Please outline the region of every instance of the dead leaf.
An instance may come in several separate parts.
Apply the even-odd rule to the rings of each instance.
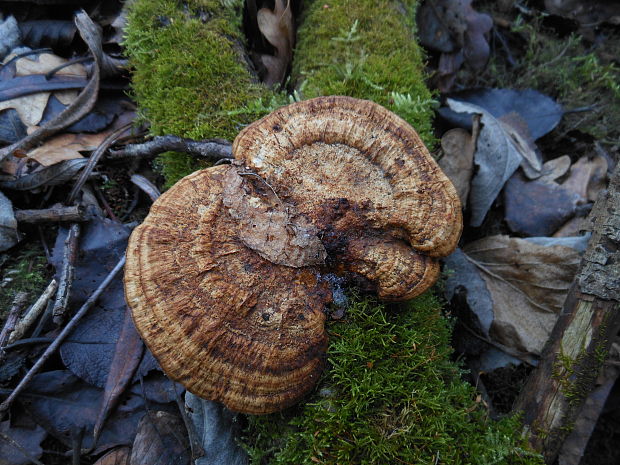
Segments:
[[[574,192],[582,198],[583,202],[588,201],[592,202],[596,201],[599,191],[605,188],[607,183],[607,176],[608,164],[606,159],[601,156],[597,155],[593,157],[584,156],[571,166],[569,176],[561,185],[565,188]]]
[[[130,461],[130,465],[167,465],[171,464],[180,465],[190,464],[190,456],[189,443],[185,426],[180,416],[163,411],[151,412],[144,415],[139,424],[137,433],[133,443]]]
[[[543,165],[542,156],[530,134],[527,123],[519,114],[513,111],[502,116],[498,119],[502,125],[504,130],[512,140],[514,146],[522,157],[521,167],[526,176],[530,179],[535,179],[540,177]]]
[[[462,249],[479,271],[491,297],[494,316],[489,335],[502,344],[520,351],[540,354],[561,309],[579,264],[580,260],[579,253],[572,248],[561,246],[542,246],[523,239],[504,236],[492,236],[469,244]]]
[[[105,454],[97,460],[94,465],[130,465],[131,447],[118,447],[113,449]]]
[[[82,158],[63,161],[54,165],[47,167],[43,167],[35,171],[12,180],[0,181],[0,188],[16,190],[30,190],[42,187],[62,184],[74,178],[77,174],[87,163],[87,159]]]
[[[542,182],[551,183],[566,174],[570,168],[571,164],[571,158],[567,155],[563,155],[563,156],[550,160],[544,163],[541,172],[541,176],[536,180]]]
[[[247,453],[241,447],[236,437],[239,432],[240,426],[235,413],[229,410],[220,403],[202,399],[188,392],[185,396],[185,409],[190,421],[193,426],[198,444],[206,454],[195,461],[196,465],[218,465],[222,464],[237,465],[244,465],[248,463]]]
[[[88,152],[95,150],[107,136],[110,132],[104,132],[96,134],[60,134],[49,139],[41,146],[27,153],[28,157],[35,160],[43,166],[50,166],[62,161],[74,159],[83,158],[81,151]]]
[[[472,134],[460,128],[455,128],[448,131],[441,137],[441,146],[444,153],[443,157],[439,160],[439,164],[444,172],[452,182],[457,190],[463,209],[467,204],[467,200],[470,188],[470,184],[473,171],[473,161],[479,130],[479,124],[474,124],[474,133]]]
[[[32,429],[10,425],[10,421],[0,422],[0,432],[7,436],[12,441],[8,442],[0,436],[0,465],[24,465],[33,463],[30,458],[39,459],[43,451],[40,445],[47,435],[44,429],[37,425]]]
[[[294,45],[294,28],[292,12],[290,4],[290,0],[275,0],[274,9],[273,11],[267,8],[262,8],[257,11],[257,21],[260,32],[264,35],[268,42],[276,48],[276,53],[275,57],[267,55],[260,55],[263,63],[267,69],[268,73],[265,79],[265,84],[271,86],[275,84],[282,83],[287,69],[292,59],[292,52]]]
[[[583,28],[592,28],[604,23],[612,24],[616,25],[620,24],[620,3],[606,0],[545,0],[545,6],[550,13],[570,18],[575,20],[580,23]]]
[[[235,167],[229,167],[224,183],[223,202],[229,215],[238,221],[239,239],[247,246],[272,263],[296,267],[323,264],[327,255],[325,249],[317,235],[318,231],[307,218],[297,213],[293,205],[282,202],[268,184],[253,172],[241,171],[241,176]]]
[[[121,395],[122,395],[130,384],[135,373],[142,360],[144,352],[144,345],[134,325],[131,315],[131,311],[127,307],[125,314],[122,327],[119,335],[115,342],[115,349],[105,386],[101,405],[94,428],[94,438],[98,437],[105,421],[117,404]]]
[[[19,237],[17,229],[17,221],[16,221],[11,201],[0,191],[0,251],[4,251],[14,246],[19,241]]]
[[[553,183],[526,180],[521,173],[515,173],[506,184],[503,195],[505,208],[505,219],[510,230],[516,233],[531,236],[549,236],[555,232],[576,213],[578,204],[582,201],[581,197],[563,186]]]
[[[479,169],[472,179],[469,200],[471,214],[470,223],[474,228],[481,225],[488,211],[506,182],[516,170],[522,162],[522,157],[516,149],[511,139],[504,130],[500,122],[487,111],[478,106],[448,98],[447,102],[451,109],[458,113],[469,113],[480,114],[482,127],[477,143],[474,161]]]

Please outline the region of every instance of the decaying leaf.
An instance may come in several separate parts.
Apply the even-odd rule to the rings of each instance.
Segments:
[[[238,424],[235,420],[236,414],[232,412],[219,403],[202,399],[188,392],[185,396],[185,404],[186,412],[195,430],[199,444],[204,454],[195,461],[195,465],[218,465],[222,464],[235,465],[247,465],[247,455],[234,438],[238,431]]]
[[[451,109],[459,113],[472,113],[481,115],[482,128],[478,138],[474,161],[478,169],[472,180],[469,200],[471,213],[470,224],[474,226],[480,226],[488,211],[506,182],[522,162],[522,157],[516,149],[511,139],[504,130],[500,122],[488,112],[480,107],[464,102],[448,99],[448,104]]]
[[[568,178],[562,183],[562,187],[572,191],[581,197],[584,202],[588,201],[592,202],[596,201],[599,190],[606,188],[608,164],[606,159],[601,156],[597,155],[591,158],[587,156],[583,156],[571,166]]]
[[[318,231],[306,217],[297,213],[293,205],[282,202],[267,183],[252,172],[239,175],[236,169],[232,168],[227,171],[224,182],[223,203],[230,215],[236,220],[239,231],[238,236],[245,245],[273,263],[296,267],[315,265],[324,263],[327,254],[323,245],[317,235]]]
[[[95,465],[130,465],[131,448],[126,446],[115,448],[108,452],[98,459]]]
[[[130,465],[190,465],[189,445],[185,425],[180,417],[164,411],[148,411],[139,423],[137,433],[132,448]]]
[[[9,441],[0,437],[0,465],[24,465],[33,463],[31,459],[38,459],[41,455],[43,451],[40,445],[45,438],[47,434],[44,429],[39,426],[31,429],[23,427],[11,426],[8,420],[0,423],[0,433],[9,438]]]
[[[490,335],[502,344],[522,352],[540,353],[556,320],[576,271],[580,260],[579,253],[572,248],[561,246],[542,246],[522,239],[505,236],[492,236],[469,244],[462,250],[476,267],[487,288],[491,298],[494,317],[490,330]]]
[[[578,204],[583,200],[580,196],[561,185],[554,182],[541,182],[537,180],[528,180],[520,173],[515,173],[506,184],[503,195],[505,207],[505,219],[511,231],[528,236],[550,236],[575,214]]]
[[[471,7],[472,0],[436,0],[423,3],[419,10],[417,17],[420,40],[424,46],[442,52],[440,68],[440,90],[447,91],[453,82],[453,77],[464,61],[475,69],[482,69],[486,64],[490,51],[486,36],[494,23],[489,15],[479,13]]]
[[[618,2],[606,0],[545,0],[545,6],[550,13],[570,18],[575,20],[580,23],[583,28],[592,28],[604,23],[612,24],[616,25],[620,24],[620,5]]]
[[[96,134],[60,134],[49,139],[41,146],[29,152],[27,156],[35,160],[44,166],[50,166],[62,161],[74,159],[83,158],[81,151],[90,151],[95,150],[106,137],[109,133],[105,132]]]
[[[454,185],[458,193],[463,208],[467,207],[467,199],[469,194],[471,178],[473,173],[473,163],[475,150],[479,132],[479,124],[474,123],[472,135],[466,130],[459,128],[455,128],[448,131],[441,137],[441,146],[443,150],[443,156],[438,163],[444,172]]]
[[[567,155],[563,155],[563,156],[550,160],[544,163],[541,172],[541,176],[536,179],[540,182],[546,182],[550,183],[561,177],[567,173],[570,168],[571,164],[571,158]]]
[[[555,128],[561,119],[563,114],[562,106],[548,96],[532,89],[519,90],[507,89],[481,88],[449,94],[451,99],[479,106],[496,118],[501,118],[505,115],[512,113],[518,114],[521,119],[526,122],[531,137],[535,140],[548,133]],[[471,118],[466,114],[459,114],[447,107],[443,107],[438,110],[441,116],[456,126],[467,129],[471,129]]]
[[[521,167],[526,176],[530,179],[537,179],[541,174],[543,165],[542,156],[540,152],[537,148],[529,132],[527,123],[515,112],[511,112],[506,114],[499,118],[502,127],[506,133],[511,139],[514,146],[522,157]]]
[[[268,72],[264,83],[270,86],[282,82],[284,78],[286,71],[292,59],[292,52],[294,45],[294,28],[292,12],[290,4],[290,0],[275,0],[274,9],[273,11],[267,8],[261,8],[257,13],[257,19],[259,30],[265,37],[269,43],[275,47],[277,52],[275,56],[265,55],[260,56],[263,62]]]
[[[14,246],[19,240],[17,229],[17,221],[15,217],[11,201],[0,191],[0,251],[4,251]]]

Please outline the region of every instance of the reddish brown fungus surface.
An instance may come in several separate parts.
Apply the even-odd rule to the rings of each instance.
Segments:
[[[437,166],[413,129],[404,121],[375,103],[344,97],[322,97],[281,108],[243,130],[232,145],[236,163],[199,171],[181,180],[155,202],[148,217],[133,233],[128,246],[125,280],[126,295],[139,332],[168,375],[202,398],[220,401],[233,410],[249,413],[269,413],[294,404],[314,386],[321,372],[327,343],[324,308],[333,298],[322,273],[343,274],[376,291],[382,299],[403,300],[420,294],[436,281],[439,270],[438,259],[455,249],[462,227],[460,203],[454,187]]]

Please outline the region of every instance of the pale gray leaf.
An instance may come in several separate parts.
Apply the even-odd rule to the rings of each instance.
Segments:
[[[4,251],[14,246],[19,240],[17,229],[17,222],[15,218],[11,201],[6,196],[0,192],[0,251]]]

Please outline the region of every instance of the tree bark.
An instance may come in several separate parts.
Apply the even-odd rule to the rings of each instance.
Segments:
[[[599,197],[591,214],[593,233],[576,277],[572,285],[558,320],[553,330],[538,367],[529,378],[516,403],[515,410],[522,412],[525,429],[529,434],[530,444],[543,455],[547,463],[553,463],[565,438],[570,432],[585,400],[593,388],[599,372],[609,352],[609,348],[620,327],[620,218],[620,164],[612,176],[608,190]]]

